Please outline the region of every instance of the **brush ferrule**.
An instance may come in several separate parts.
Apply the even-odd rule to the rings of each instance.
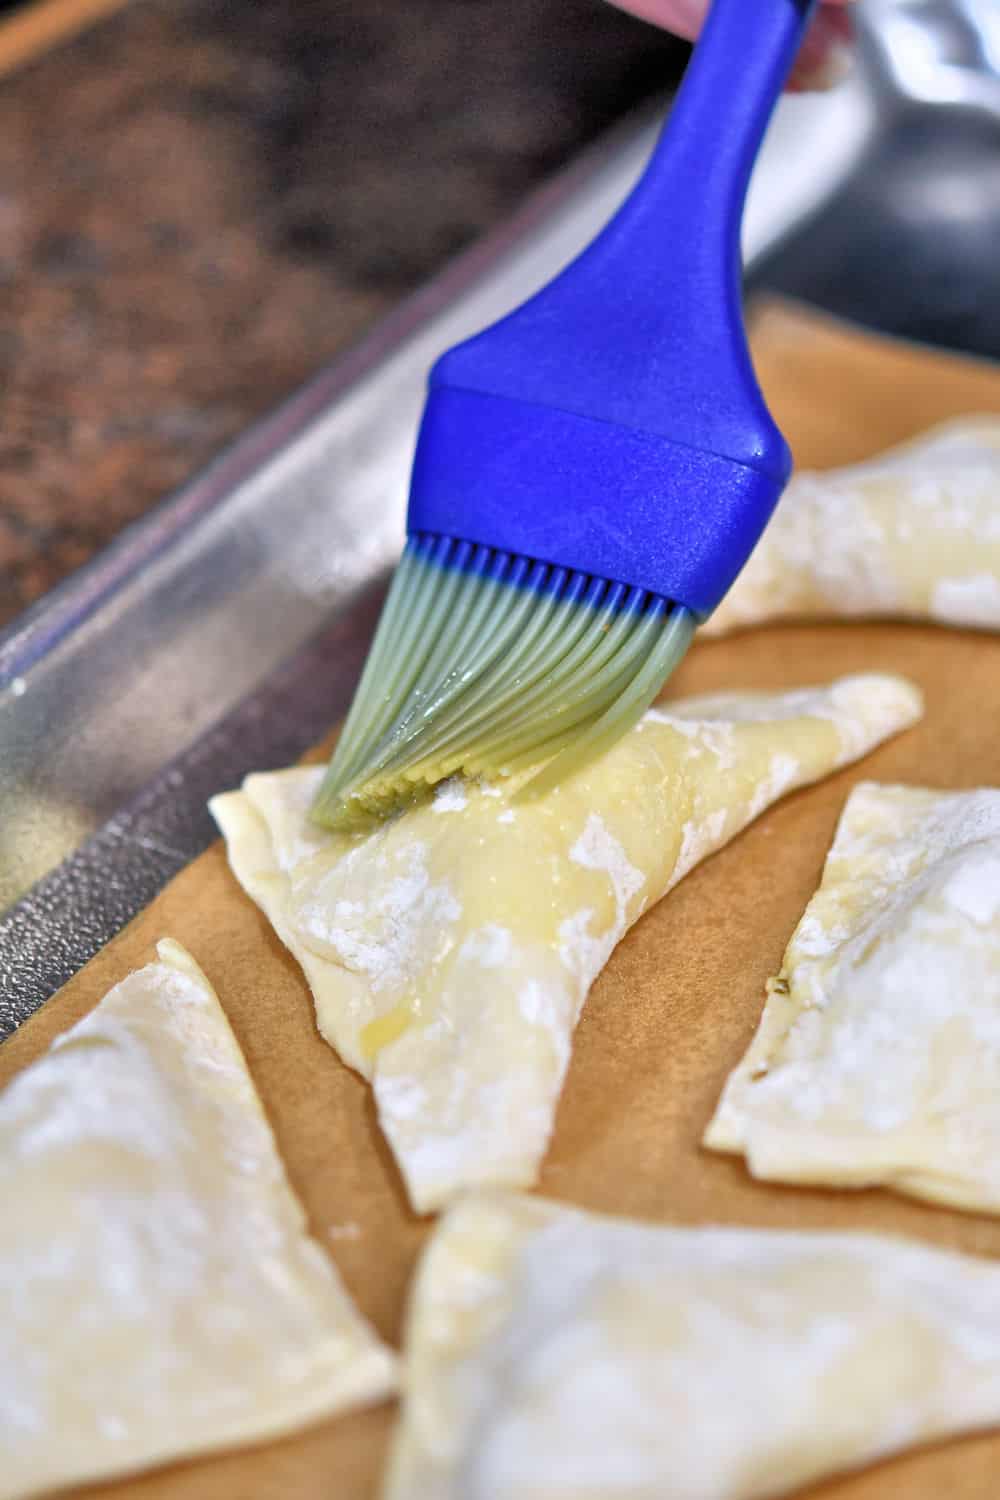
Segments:
[[[548,407],[478,392],[436,386],[427,403],[413,466],[408,530],[457,537],[638,587],[683,604],[701,618],[710,613],[731,585],[770,516],[789,474],[790,455],[780,438],[753,463],[738,461],[654,434]]]

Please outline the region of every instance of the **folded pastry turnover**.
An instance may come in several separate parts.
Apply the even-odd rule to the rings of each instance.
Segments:
[[[597,1216],[532,1197],[473,1194],[447,1212],[426,1247],[410,1298],[404,1370],[404,1401],[382,1500],[762,1500],[910,1446],[1000,1421],[1000,1267],[988,1261],[872,1234],[657,1227]]]
[[[898,677],[864,675],[797,692],[690,700],[652,711],[599,761],[536,802],[512,800],[509,787],[447,782],[433,799],[366,833],[332,834],[309,823],[308,811],[323,771],[312,766],[250,776],[241,791],[216,797],[211,805],[236,876],[298,960],[314,993],[319,1030],[349,1064],[372,1079],[378,1114],[417,1210],[432,1210],[473,1185],[528,1185],[536,1178],[569,1059],[571,1034],[590,986],[627,929],[699,861],[722,846],[775,799],[849,761],[920,717],[920,694]]]
[[[746,1055],[731,1075],[704,1142],[715,1149],[743,1153],[754,1176],[853,1187],[883,1184],[909,1194],[972,1210],[1000,1213],[1000,789],[954,792],[862,783],[848,799],[820,883],[789,944],[780,974],[769,982],[762,1022]]]
[[[981,416],[951,422],[863,464],[824,472],[795,474],[763,536],[733,588],[699,634],[714,634],[782,618],[897,617],[992,630],[1000,629],[1000,416]]]
[[[395,1388],[395,1361],[351,1304],[327,1255],[309,1235],[236,1041],[206,978],[179,944],[163,940],[156,961],[127,977],[0,1094],[0,1442],[0,1498],[10,1500],[292,1430],[323,1416],[385,1396]]]

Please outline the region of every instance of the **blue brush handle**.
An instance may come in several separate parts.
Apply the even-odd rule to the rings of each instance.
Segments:
[[[500,322],[442,356],[434,369],[411,489],[410,529],[457,535],[653,588],[705,614],[721,596],[764,526],[790,470],[789,451],[760,394],[750,359],[742,316],[740,226],[748,181],[767,123],[796,53],[815,0],[714,0],[672,110],[646,171],[621,209],[587,249],[547,287]],[[620,429],[614,441],[596,423]]]

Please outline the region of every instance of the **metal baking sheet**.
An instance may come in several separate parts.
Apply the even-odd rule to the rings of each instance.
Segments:
[[[344,711],[366,649],[385,581],[401,546],[407,474],[427,369],[439,351],[507,310],[547,279],[588,240],[629,189],[650,148],[658,122],[648,117],[629,122],[534,197],[515,220],[469,252],[297,395],[0,637],[0,1036],[13,1030],[214,837],[205,798],[251,771],[294,759]],[[745,225],[745,258],[751,282],[795,235],[805,233],[860,176],[896,114],[886,106],[884,69],[863,68],[827,95],[785,99],[779,107],[755,175]],[[902,0],[864,0],[873,17],[906,8]]]

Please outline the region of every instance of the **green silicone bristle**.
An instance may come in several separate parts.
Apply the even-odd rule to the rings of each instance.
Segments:
[[[519,782],[517,796],[529,798],[552,788],[608,748],[640,718],[685,653],[698,623],[691,611],[639,590],[467,544],[417,537],[408,544],[389,591],[369,657],[347,721],[313,807],[314,820],[329,828],[351,828],[381,818],[423,795],[436,783],[455,773],[492,778],[537,773]]]

